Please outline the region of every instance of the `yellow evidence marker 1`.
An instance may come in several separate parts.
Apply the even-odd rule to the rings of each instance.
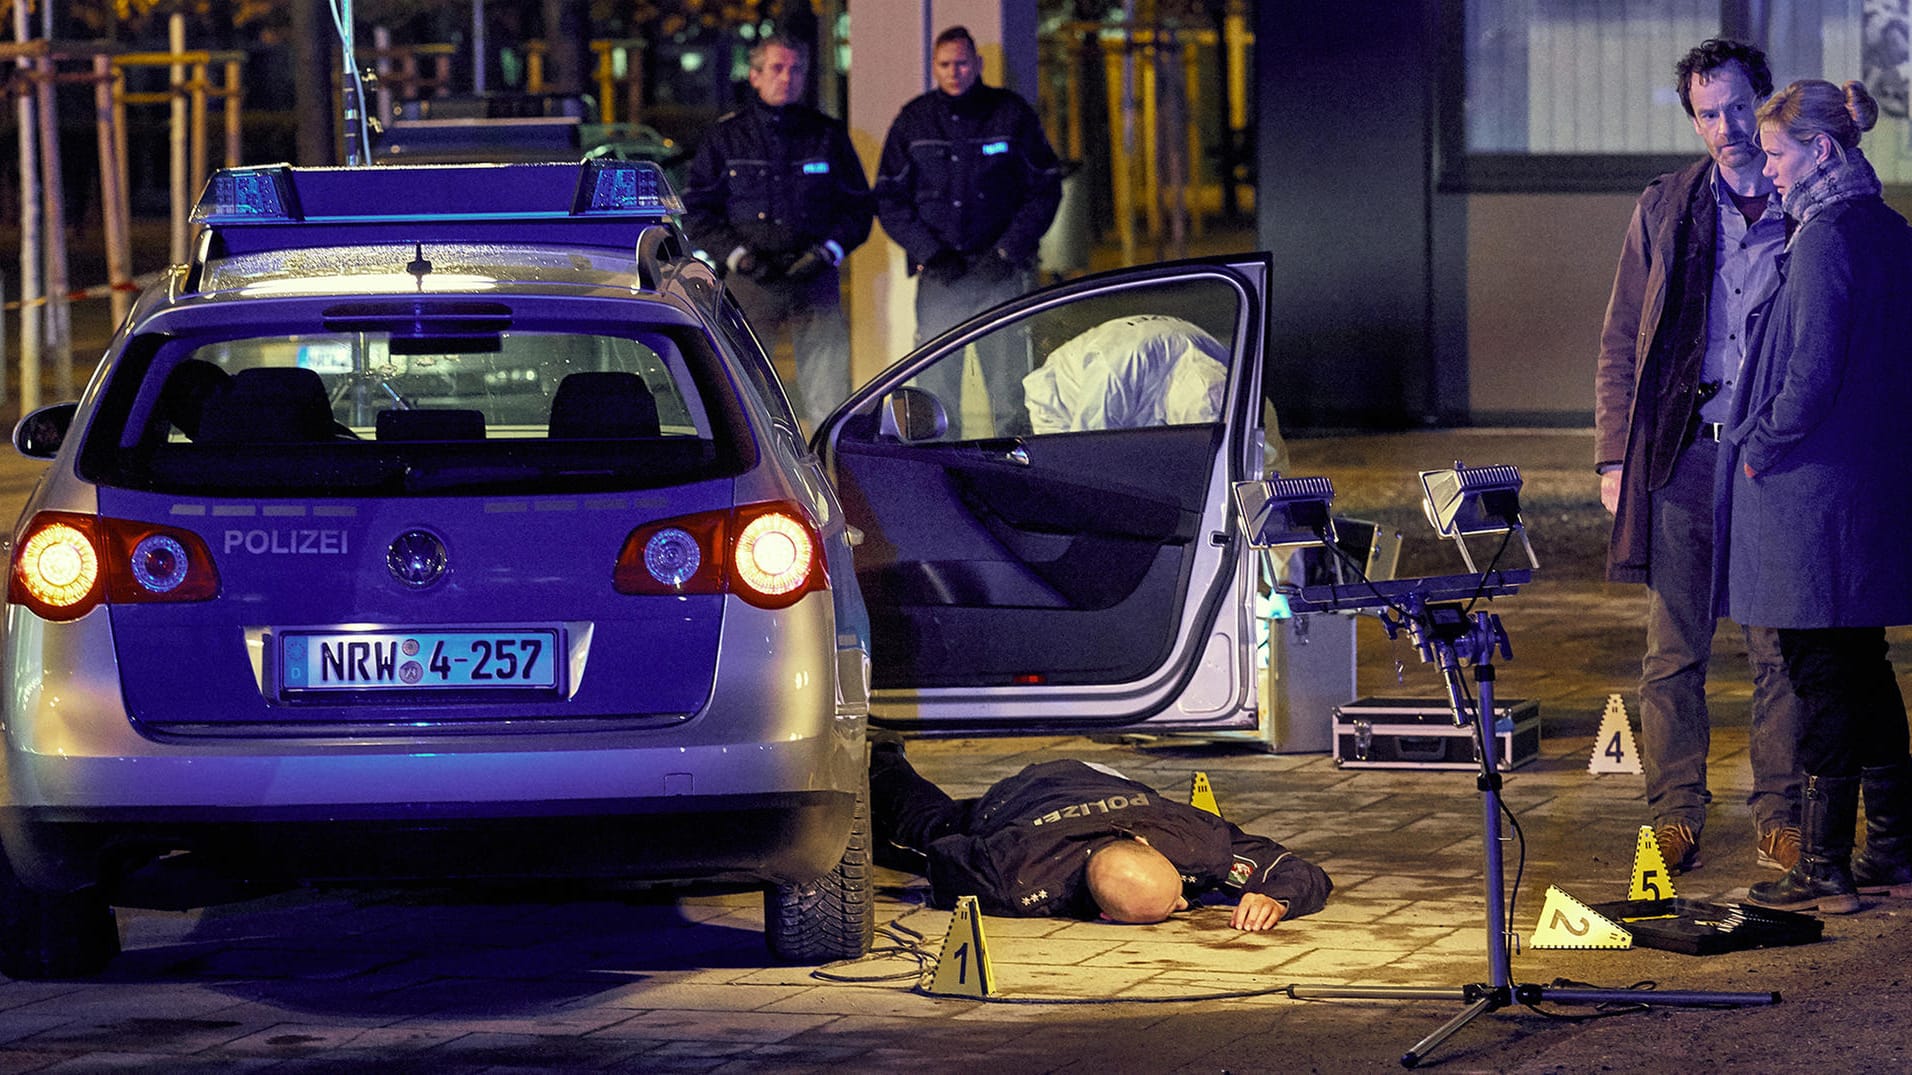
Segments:
[[[975,896],[963,896],[958,899],[941,952],[926,989],[930,994],[981,997],[992,995],[995,991],[978,904]]]
[[[1651,826],[1641,826],[1637,838],[1628,900],[1655,900],[1676,898],[1675,888]]]
[[[1222,816],[1217,803],[1208,777],[1205,772],[1198,771],[1193,774],[1190,797],[1190,805],[1196,808],[1210,813],[1218,817]]]
[[[1529,942],[1531,949],[1628,949],[1632,947],[1631,933],[1600,914],[1556,886],[1549,886],[1538,922]]]

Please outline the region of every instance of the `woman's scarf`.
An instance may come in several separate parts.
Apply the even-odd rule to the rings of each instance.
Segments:
[[[1811,175],[1791,188],[1783,199],[1783,210],[1802,225],[1823,210],[1835,204],[1859,198],[1880,195],[1883,187],[1869,162],[1855,145],[1844,150],[1843,159],[1837,155],[1829,159]]]

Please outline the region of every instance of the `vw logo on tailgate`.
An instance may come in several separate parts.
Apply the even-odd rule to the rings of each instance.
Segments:
[[[447,565],[447,552],[441,540],[429,531],[415,529],[404,532],[391,542],[387,554],[387,566],[394,578],[410,587],[421,588],[431,585],[444,575]]]

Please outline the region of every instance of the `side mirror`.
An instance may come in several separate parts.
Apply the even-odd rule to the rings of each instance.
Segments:
[[[13,444],[22,455],[32,458],[51,459],[55,457],[63,444],[77,411],[78,402],[63,402],[40,408],[22,417],[13,430]]]
[[[880,411],[879,433],[883,436],[898,439],[906,444],[937,440],[948,431],[948,415],[941,402],[930,392],[915,387],[900,387],[886,397]]]

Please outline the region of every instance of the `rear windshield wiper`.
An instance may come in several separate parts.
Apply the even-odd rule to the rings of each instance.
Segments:
[[[436,493],[459,490],[488,491],[502,491],[524,487],[536,488],[549,481],[554,474],[550,468],[534,464],[502,461],[422,465],[414,463],[404,470],[403,487],[406,493]]]

